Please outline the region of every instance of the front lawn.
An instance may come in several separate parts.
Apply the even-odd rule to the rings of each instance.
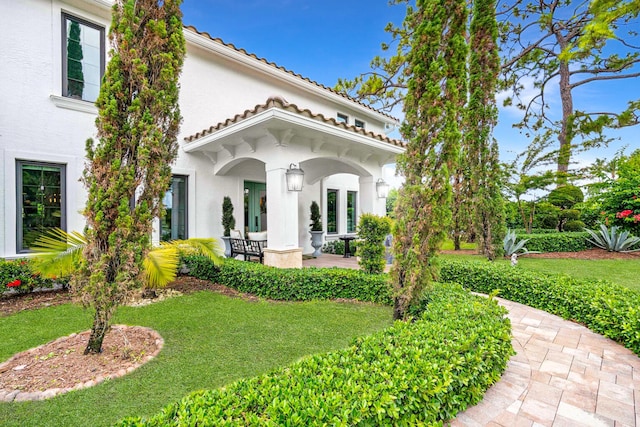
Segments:
[[[551,275],[563,274],[579,279],[597,279],[606,280],[640,292],[640,260],[618,259],[589,260],[581,259],[555,258],[534,258],[521,255],[518,259],[518,268]],[[442,254],[443,259],[483,261],[485,257],[479,255],[459,254]],[[510,259],[498,259],[496,263],[508,264]]]
[[[210,292],[199,292],[139,308],[121,307],[113,322],[151,327],[163,336],[166,344],[158,357],[129,375],[82,391],[65,394],[46,401],[0,404],[0,426],[90,426],[111,425],[124,417],[135,415],[149,416],[194,390],[217,388],[241,378],[252,377],[289,364],[306,355],[344,348],[357,336],[367,335],[391,325],[391,308],[369,304],[351,304],[327,302],[286,303],[252,302],[231,298]],[[5,360],[16,353],[68,334],[90,328],[90,313],[77,306],[63,305],[39,310],[29,311],[2,318],[0,325],[0,360]]]

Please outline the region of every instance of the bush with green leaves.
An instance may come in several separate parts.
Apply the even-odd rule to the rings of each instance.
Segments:
[[[587,240],[596,246],[611,252],[633,252],[640,251],[640,237],[633,236],[629,231],[619,231],[619,227],[613,225],[609,230],[605,225],[601,225],[598,233],[588,229],[584,229],[590,236],[591,238]]]
[[[217,267],[205,257],[199,256],[184,256],[183,261],[189,270],[190,275],[197,278],[211,281],[248,293],[261,297],[276,300],[299,301],[342,298],[384,304],[390,304],[392,300],[389,278],[385,275],[372,275],[356,270],[334,268],[328,269],[324,268],[284,269],[266,266],[261,264],[227,259],[223,265]]]
[[[586,232],[557,232],[555,233],[531,234],[520,234],[517,236],[523,239],[527,239],[527,247],[530,251],[543,252],[576,252],[586,250],[594,246],[587,241],[588,235]]]
[[[386,264],[384,241],[386,237],[391,231],[391,221],[386,217],[382,217],[372,214],[362,214],[360,217],[357,231],[361,241],[358,247],[357,252],[360,267],[367,273],[378,274],[383,272]]]
[[[327,240],[324,244],[322,248],[322,252],[330,254],[344,255],[345,243],[341,240]],[[357,253],[357,249],[361,241],[356,239],[350,242],[350,253]]]
[[[44,277],[33,268],[33,261],[26,259],[6,260],[0,259],[0,295],[6,292],[14,291],[20,293],[28,293],[38,288],[52,288],[54,283],[52,279]],[[62,279],[66,284],[66,279]]]
[[[440,277],[443,281],[459,283],[471,291],[490,294],[496,291],[501,297],[552,313],[585,325],[593,331],[619,342],[640,356],[640,293],[618,285],[599,280],[582,280],[564,276],[548,276],[538,273],[511,267],[503,264],[442,260]]]
[[[497,305],[495,300],[470,295],[459,286],[436,284],[422,304],[427,309],[418,314],[414,322],[396,322],[392,327],[369,336],[359,338],[347,349],[307,357],[291,365],[254,378],[240,380],[223,388],[192,393],[149,419],[131,418],[120,422],[120,427],[190,425],[266,426],[375,425],[440,425],[461,411],[481,400],[487,388],[499,380],[513,351],[511,344],[510,325],[505,309]]]
[[[233,213],[234,208],[231,200],[229,196],[225,196],[223,199],[222,212],[222,218],[223,234],[226,238],[230,236],[230,230],[235,228],[236,222]]]

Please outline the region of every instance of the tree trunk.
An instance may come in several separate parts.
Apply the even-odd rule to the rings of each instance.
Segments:
[[[559,186],[566,182],[567,175],[571,157],[573,133],[572,127],[573,111],[573,102],[570,81],[570,73],[568,61],[560,61],[559,70],[560,80],[559,85],[562,108],[562,119],[561,128],[558,139],[560,145],[559,150],[557,164],[557,171],[558,173],[557,182]],[[567,45],[566,39],[558,32],[556,35],[560,48],[564,49]]]
[[[100,354],[102,351],[102,344],[105,336],[109,328],[109,321],[110,315],[109,310],[102,308],[96,308],[93,325],[87,346],[84,351],[84,355],[91,354]]]

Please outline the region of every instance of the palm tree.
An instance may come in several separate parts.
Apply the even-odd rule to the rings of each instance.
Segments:
[[[155,290],[164,287],[176,278],[181,255],[202,255],[208,257],[217,265],[221,264],[223,259],[221,249],[216,240],[211,238],[193,238],[184,240],[176,240],[168,242],[160,242],[159,246],[152,248],[143,262],[145,275],[143,296],[155,297]],[[30,249],[39,254],[35,260],[35,267],[44,277],[64,277],[73,274],[76,270],[87,240],[83,234],[75,231],[67,232],[57,227],[41,235]]]

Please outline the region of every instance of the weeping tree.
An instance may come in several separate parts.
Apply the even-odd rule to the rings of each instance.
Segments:
[[[497,43],[498,29],[496,18],[496,0],[475,0],[473,4],[472,18],[470,26],[469,87],[469,100],[465,113],[464,161],[467,165],[468,181],[474,226],[479,250],[491,261],[500,253],[505,232],[504,202],[502,198],[500,183],[501,173],[499,166],[499,155],[497,143],[491,134],[497,122],[498,113],[495,96],[500,66]]]
[[[466,96],[466,74],[465,70],[467,47],[465,39],[467,15],[466,0],[418,0],[415,10],[409,6],[405,23],[411,34],[411,48],[407,56],[408,88],[404,104],[405,120],[401,129],[404,137],[408,141],[406,151],[398,162],[399,171],[405,176],[405,183],[400,190],[396,210],[396,223],[394,229],[394,263],[391,271],[395,288],[394,319],[405,319],[410,306],[431,283],[436,274],[436,253],[442,243],[451,220],[451,176],[455,166],[461,138],[460,124]]]
[[[178,81],[185,53],[180,6],[181,0],[117,0],[113,8],[109,38],[111,45],[110,59],[96,104],[100,112],[96,121],[98,141],[88,140],[86,148],[88,162],[82,180],[88,191],[88,199],[84,212],[87,219],[87,241],[79,270],[72,282],[85,304],[95,309],[93,324],[85,354],[99,353],[113,313],[131,289],[140,287],[143,280],[143,262],[149,252],[153,218],[158,217],[162,210],[161,199],[169,185],[171,176],[170,166],[177,154],[177,135],[181,119],[178,103],[179,88]]]

